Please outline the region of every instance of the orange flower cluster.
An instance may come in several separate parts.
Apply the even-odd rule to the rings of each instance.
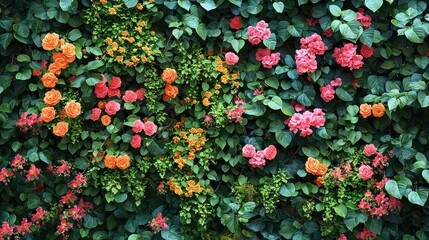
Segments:
[[[325,175],[327,171],[327,166],[323,163],[312,157],[309,157],[306,162],[305,164],[305,168],[308,173],[318,176],[316,180],[314,181],[319,187],[322,186],[323,182],[325,179],[326,178]]]
[[[185,193],[185,197],[192,197],[194,193],[200,193],[204,190],[203,189],[200,184],[200,183],[195,184],[195,182],[194,180],[190,180],[188,181],[187,182],[187,186],[186,188],[187,192]]]
[[[221,82],[224,84],[230,84],[234,87],[239,87],[240,85],[241,84],[237,81],[240,75],[240,73],[238,72],[231,74],[227,68],[226,66],[227,66],[226,62],[222,61],[220,57],[219,57],[216,59],[217,67],[214,68],[214,71],[220,72],[224,75],[221,76]]]
[[[168,100],[176,97],[178,93],[179,92],[177,87],[171,84],[178,78],[178,76],[175,69],[167,68],[166,68],[161,75],[162,80],[167,83],[166,84],[164,91],[163,100],[166,101]]]
[[[181,188],[177,182],[176,182],[174,178],[172,178],[167,182],[167,186],[168,185],[170,190],[175,192],[175,194],[179,195],[179,196],[183,194],[183,192]]]
[[[372,106],[366,103],[360,105],[360,111],[359,111],[363,118],[366,118],[372,115],[379,118],[383,116],[384,115],[386,110],[383,104],[381,103],[373,104]]]
[[[185,153],[184,155],[185,150],[177,150],[173,156],[174,162],[178,164],[178,169],[182,169],[186,163],[186,160],[194,160],[196,157],[196,152],[202,151],[207,139],[202,134],[205,133],[205,130],[201,128],[191,128],[188,133],[184,131],[179,132],[178,136],[173,136],[173,143],[179,143],[183,139],[188,145],[184,146],[187,151],[187,157]],[[179,122],[174,126],[179,125],[181,126],[181,122]]]
[[[127,155],[118,156],[118,157],[111,155],[106,155],[104,158],[104,164],[106,168],[113,169],[118,168],[122,170],[123,170],[127,169],[130,165],[130,157]]]

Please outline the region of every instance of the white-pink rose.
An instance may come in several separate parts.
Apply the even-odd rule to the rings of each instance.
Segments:
[[[256,151],[254,146],[250,144],[246,144],[242,149],[242,156],[247,158],[251,158],[255,155]]]
[[[141,139],[140,135],[134,135],[131,140],[130,145],[134,148],[136,149],[141,147],[141,143],[142,139]]]
[[[366,156],[370,156],[376,153],[377,149],[373,144],[367,144],[364,148],[364,153]]]
[[[226,64],[230,65],[234,65],[239,61],[239,57],[235,54],[231,52],[228,52],[225,54]]]
[[[371,178],[373,175],[374,174],[370,166],[366,165],[361,165],[359,168],[359,177],[363,179],[363,180],[367,180]]]
[[[109,115],[113,115],[117,113],[117,111],[119,111],[121,106],[120,105],[120,104],[116,102],[111,100],[111,101],[108,102],[105,107],[105,112]]]
[[[148,120],[145,124],[144,122],[143,129],[144,131],[147,136],[151,136],[156,133],[157,129],[157,127],[153,122],[149,121]]]
[[[125,102],[130,103],[137,101],[137,95],[134,91],[128,90],[127,90],[123,96],[122,97],[122,98]]]
[[[249,164],[254,168],[260,168],[265,165],[266,162],[264,158],[264,151],[260,150],[249,160]]]
[[[134,133],[141,133],[139,132],[143,131],[144,123],[140,120],[135,120],[133,123],[133,127],[132,129]]]

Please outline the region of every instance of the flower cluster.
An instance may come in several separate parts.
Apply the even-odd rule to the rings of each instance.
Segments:
[[[337,60],[335,61],[343,67],[348,67],[350,70],[357,69],[361,68],[364,64],[362,60],[363,56],[359,54],[357,54],[357,46],[352,43],[346,43],[340,48],[336,48],[334,49],[334,53],[331,55]]]
[[[265,21],[261,20],[262,21],[259,21],[255,27],[253,26],[249,26],[248,29],[248,38],[249,42],[253,45],[257,45],[258,44],[263,40],[265,40],[269,38],[271,33],[270,28],[269,30],[268,25]]]
[[[360,22],[365,28],[369,28],[371,25],[371,20],[372,20],[371,16],[367,15],[364,14],[364,9],[362,8],[358,8],[357,14],[356,21]]]
[[[334,87],[340,86],[342,85],[342,81],[341,78],[337,78],[333,80],[328,85],[320,87],[321,94],[321,98],[326,102],[328,102],[335,98],[334,97],[335,92]]]
[[[306,111],[302,114],[300,113],[296,113],[291,117],[285,120],[284,123],[288,125],[290,129],[293,133],[297,133],[299,129],[300,130],[301,130],[300,136],[305,137],[313,133],[313,131],[309,128],[312,127],[319,128],[325,125],[325,120],[324,116],[325,114],[321,109],[317,108],[316,108],[312,111],[314,112]]]
[[[376,239],[377,234],[369,230],[365,227],[364,227],[362,231],[356,234],[355,235],[358,240],[372,240]]]
[[[243,100],[237,99],[234,101],[235,105],[234,104],[233,109],[227,109],[225,112],[227,116],[227,117],[230,121],[231,122],[241,123],[243,119],[242,115],[243,115],[246,108],[243,106],[245,103]]]
[[[35,113],[30,114],[30,116],[27,112],[23,112],[20,117],[16,123],[16,125],[20,130],[20,131],[25,133],[26,132],[34,126],[36,125],[37,126],[43,123],[43,119],[40,115],[40,117]],[[35,132],[33,128],[32,133],[33,135]]]
[[[162,215],[162,213],[158,213],[156,217],[152,219],[150,223],[149,222],[149,226],[151,229],[153,234],[155,234],[161,231],[161,230],[165,230],[168,229],[168,226],[166,222],[166,217],[165,219]]]
[[[207,140],[205,136],[206,131],[201,128],[192,128],[187,131],[182,131],[183,122],[179,122],[175,124],[176,134],[173,138],[174,148],[174,152],[173,159],[179,169],[182,169],[185,165],[187,160],[193,160],[197,157],[196,153],[203,151],[206,141]]]
[[[137,134],[143,131],[147,136],[151,136],[155,134],[158,129],[157,125],[151,121],[142,122],[142,121],[138,119],[133,122],[133,126],[132,129],[134,133],[136,133],[132,138],[130,144],[132,147],[136,149],[141,147],[141,144],[142,140],[141,136]]]
[[[177,86],[172,85],[173,82],[177,79],[178,79],[178,76],[175,69],[167,68],[166,68],[161,75],[162,80],[166,83],[164,90],[163,100],[166,101],[176,97],[179,92]]]
[[[256,60],[261,62],[264,68],[268,68],[269,69],[278,64],[278,63],[280,59],[280,54],[279,52],[273,53],[271,53],[270,49],[266,48],[262,49],[258,49],[256,53]]]
[[[104,165],[106,168],[113,169],[118,168],[122,170],[123,170],[127,169],[130,165],[130,157],[127,155],[116,156],[112,155],[105,155],[104,160]]]
[[[301,49],[297,50],[296,51],[295,59],[297,67],[298,73],[300,75],[307,72],[314,72],[317,68],[316,55],[323,55],[327,48],[323,42],[321,36],[315,33],[310,36],[305,38],[301,38],[300,43],[301,41]]]
[[[373,55],[374,51],[374,48],[368,46],[364,44],[362,44],[360,50],[360,54],[365,58],[369,58]]]
[[[272,160],[276,157],[277,153],[277,149],[274,145],[270,145],[266,148],[263,150],[258,150],[257,152],[254,146],[250,144],[246,144],[242,149],[242,156],[248,158],[249,158],[249,164],[254,168],[260,168],[263,166],[265,166],[266,162],[265,160]]]
[[[381,103],[373,104],[372,106],[366,103],[362,104],[361,104],[359,108],[360,109],[359,113],[361,114],[363,118],[366,118],[372,115],[373,116],[378,118],[382,117],[385,113],[386,110],[383,104]]]

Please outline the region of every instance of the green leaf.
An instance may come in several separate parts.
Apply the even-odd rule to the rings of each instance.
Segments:
[[[291,197],[296,195],[297,194],[296,191],[295,185],[292,183],[286,183],[288,184],[284,185],[280,188],[280,193],[279,191],[280,195],[281,195],[285,197]]]
[[[199,4],[200,2],[201,7],[202,7],[207,11],[209,11],[217,8],[217,7],[216,3],[212,0],[198,0]]]
[[[353,101],[353,96],[351,95],[345,90],[341,87],[337,87],[339,88],[335,88],[337,89],[335,90],[337,95],[341,100],[346,101]]]
[[[30,62],[31,60],[29,56],[24,54],[19,54],[17,58],[18,62]]]
[[[190,14],[185,14],[183,19],[183,23],[187,26],[191,28],[195,28],[194,29],[199,25],[199,18]]]
[[[183,34],[184,33],[183,30],[178,29],[174,29],[172,32],[173,36],[177,39],[179,39]]]
[[[136,6],[138,2],[138,0],[124,0],[124,3],[127,8],[132,8]]]
[[[333,16],[338,17],[341,15],[341,8],[336,5],[331,5],[330,4],[329,9],[330,12]]]
[[[382,221],[375,218],[369,218],[365,223],[366,228],[372,232],[376,233],[377,235],[381,234],[382,227]]]
[[[101,79],[92,78],[88,78],[87,80],[86,78],[86,82],[89,86],[93,86],[98,83],[101,82]]]
[[[424,205],[427,200],[429,191],[426,189],[421,189],[417,191],[411,191],[408,195],[407,197],[410,202],[414,204],[421,205],[419,206],[424,206]]]
[[[375,12],[379,9],[380,9],[383,4],[383,0],[365,0],[364,5],[368,8],[373,12]]]
[[[13,35],[10,33],[4,33],[0,35],[0,44],[5,50],[8,47],[11,42],[13,38]]]
[[[285,149],[291,143],[293,135],[293,133],[289,131],[279,131],[275,133],[275,137],[277,142],[280,143]]]
[[[121,193],[123,194],[116,195],[114,199],[115,199],[115,202],[120,203],[122,203],[126,201],[128,197],[127,193]]]
[[[191,4],[189,0],[178,0],[178,5],[188,11],[190,10],[191,6]]]
[[[18,80],[27,80],[31,78],[32,72],[31,70],[26,68],[27,69],[24,69],[20,72],[15,75],[15,78]]]
[[[422,173],[423,178],[427,181],[425,182],[428,182],[429,184],[429,170],[423,170]]]
[[[265,80],[265,84],[270,87],[276,89],[278,89],[279,85],[279,80],[276,78],[273,77],[269,78]]]
[[[244,46],[245,44],[244,40],[240,39],[241,40],[233,39],[231,42],[232,48],[233,46],[234,51],[238,53]]]
[[[207,36],[208,31],[204,23],[200,23],[196,29],[197,34],[204,40],[208,37]]]
[[[418,43],[423,43],[424,39],[425,38],[420,37],[414,30],[411,26],[410,28],[409,28],[405,31],[405,35],[409,41],[410,40],[411,42]]]
[[[340,205],[335,207],[334,209],[337,214],[338,215],[343,218],[345,218],[347,214],[348,211],[347,210],[346,206],[344,204],[340,204]]]
[[[69,11],[72,7],[73,1],[75,0],[60,0],[59,2],[60,8],[64,11]]]
[[[78,29],[73,29],[73,30],[69,32],[68,37],[71,41],[75,41],[79,39],[80,37],[81,39],[82,34],[80,30]]]
[[[97,69],[103,66],[104,64],[104,62],[100,60],[92,60],[94,61],[90,61],[85,67],[88,71]]]
[[[268,104],[269,107],[274,110],[278,110],[282,108],[282,99],[280,97],[276,96],[274,96]]]
[[[239,223],[238,219],[235,215],[223,214],[221,218],[221,223],[228,228],[228,230],[232,233],[234,233],[238,231],[239,229]]]
[[[359,224],[359,219],[357,214],[353,211],[348,211],[347,215],[344,219],[344,222],[347,228],[351,231]]]
[[[394,197],[398,199],[402,199],[402,196],[400,192],[396,181],[392,179],[391,179],[385,184],[385,188],[387,192],[387,193]]]
[[[274,50],[276,46],[277,43],[276,36],[274,33],[271,33],[269,38],[264,40],[263,39],[263,44],[268,48],[271,50]]]
[[[349,25],[344,23],[345,24],[340,24],[339,29],[340,29],[340,33],[347,39],[353,40],[358,38],[358,35],[354,33],[352,29]]]
[[[274,2],[273,5],[273,7],[277,13],[282,13],[284,9],[284,3],[282,2]]]
[[[87,228],[92,229],[90,228],[95,228],[97,226],[97,222],[96,219],[89,215],[86,215],[84,218],[83,225]]]

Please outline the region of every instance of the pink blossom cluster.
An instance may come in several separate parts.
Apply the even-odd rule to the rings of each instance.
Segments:
[[[29,181],[38,180],[39,178],[39,174],[41,173],[41,169],[36,167],[34,164],[32,164],[27,172],[26,176],[26,180],[27,182]]]
[[[370,215],[375,217],[378,219],[385,215],[389,215],[389,211],[398,210],[400,210],[401,206],[400,200],[397,199],[391,196],[386,196],[386,194],[382,191],[377,194],[378,195],[373,194],[370,190],[367,190],[364,196],[359,203],[358,206],[361,210],[361,211],[369,213]]]
[[[335,92],[334,87],[341,86],[342,84],[342,80],[341,78],[337,78],[333,80],[328,85],[320,87],[321,97],[325,102],[329,102],[334,99],[335,95],[334,97]]]
[[[126,102],[134,102],[138,100],[144,100],[145,98],[145,90],[146,89],[142,88],[136,91],[133,91],[129,90],[125,91],[124,95],[122,96],[119,88],[121,87],[122,83],[121,77],[113,76],[111,81],[108,84],[106,78],[103,73],[102,76],[102,81],[94,85],[95,88],[94,93],[95,93],[97,98],[113,97],[117,96],[115,97],[122,98]]]
[[[364,227],[362,231],[363,232],[360,232],[356,234],[355,235],[358,240],[371,240],[376,238],[377,234],[373,232],[372,232],[365,227]]]
[[[34,113],[33,113],[29,115],[27,112],[23,112],[20,117],[16,123],[16,128],[17,126],[20,130],[20,131],[25,133],[26,132],[34,125],[41,125],[43,122],[42,118],[36,115],[38,114]],[[33,134],[35,133],[33,129],[32,135]]]
[[[357,14],[356,21],[360,22],[365,28],[369,28],[371,25],[371,20],[372,20],[371,16],[367,15],[364,14],[364,9],[362,8],[358,8]]]
[[[314,72],[317,68],[316,55],[323,55],[327,49],[327,48],[323,42],[321,36],[315,33],[308,37],[300,39],[301,49],[297,50],[296,51],[295,59],[297,67],[298,73],[300,75],[307,72]]]
[[[278,63],[280,59],[280,54],[279,52],[273,53],[271,53],[270,49],[266,48],[262,49],[258,49],[256,53],[256,60],[261,62],[264,68],[268,68],[269,69],[278,64]]]
[[[31,219],[33,223],[35,223],[36,226],[40,227],[41,224],[44,224],[44,221],[47,216],[48,216],[48,212],[44,210],[42,210],[44,209],[40,206],[36,208],[36,212],[32,214],[31,215]]]
[[[230,121],[231,122],[241,123],[243,119],[242,115],[243,115],[246,108],[242,106],[242,105],[246,104],[244,100],[236,99],[235,102],[235,107],[234,105],[233,109],[229,109],[225,110],[227,117]]]
[[[3,167],[0,171],[0,182],[2,182],[6,185],[7,185],[9,181],[9,177],[10,178],[14,176],[14,172],[13,171],[9,171],[7,168]]]
[[[270,145],[266,148],[263,150],[258,150],[257,152],[254,146],[250,144],[246,144],[242,149],[242,155],[243,157],[250,158],[249,160],[249,164],[254,168],[260,168],[263,166],[265,166],[266,162],[265,160],[272,160],[276,157],[277,153],[277,149],[274,145]]]
[[[269,30],[268,25],[264,20],[260,20],[255,27],[253,26],[249,26],[248,29],[248,38],[249,42],[253,45],[256,45],[260,43],[261,41],[269,38],[271,33],[270,28]]]
[[[150,121],[146,121],[145,123],[140,120],[135,120],[133,123],[133,127],[132,129],[134,133],[139,133],[143,131],[144,131],[145,135],[150,136],[154,135],[156,132],[158,128],[156,124]],[[134,136],[133,134],[130,144],[131,146],[136,149],[141,147],[141,145],[142,139],[140,135],[136,134]]]
[[[73,180],[68,183],[68,187],[73,190],[77,192],[80,192],[82,188],[86,186],[87,182],[86,176],[84,175],[81,172],[77,174]]]
[[[381,152],[377,152],[378,149],[372,144],[366,144],[363,151],[365,155],[369,157],[374,155],[375,153],[376,155],[372,162],[373,167],[378,168],[378,167],[382,169],[383,169],[386,164],[388,160],[388,157],[383,155]]]
[[[337,60],[335,61],[343,67],[348,67],[350,70],[357,69],[361,68],[364,64],[362,60],[363,56],[359,54],[357,54],[356,49],[357,51],[357,46],[351,43],[345,43],[343,47],[334,49],[334,53],[331,55]]]
[[[21,155],[19,154],[17,154],[11,162],[11,166],[12,166],[14,171],[21,170],[23,170],[25,165],[27,162],[27,160],[23,159]]]
[[[51,164],[50,163],[47,167],[47,170],[52,173],[53,176],[67,176],[70,174],[71,166],[72,168],[71,164],[64,160],[61,160],[61,165],[59,166],[54,166]]]
[[[165,230],[168,229],[168,226],[166,222],[166,217],[165,219],[162,215],[162,213],[158,213],[156,217],[152,219],[150,223],[149,222],[149,226],[151,229],[153,234],[155,234],[161,231],[161,230]]]
[[[285,120],[284,123],[287,124],[290,129],[293,133],[297,133],[299,129],[300,130],[301,130],[300,136],[305,137],[313,133],[313,131],[309,128],[312,127],[319,128],[325,124],[325,120],[324,116],[325,114],[320,108],[316,108],[312,111],[314,112],[306,111],[302,114],[300,113],[296,113],[291,117]]]

